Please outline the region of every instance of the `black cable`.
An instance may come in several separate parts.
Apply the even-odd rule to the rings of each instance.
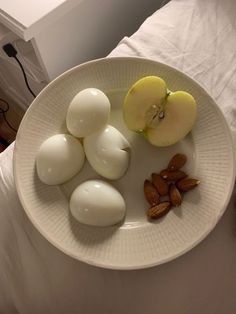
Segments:
[[[6,141],[3,137],[2,138],[0,134],[0,144],[6,147],[8,147],[10,143],[7,142],[9,141]]]
[[[27,77],[24,69],[23,66],[20,61],[17,57],[16,55],[12,57],[16,60],[20,67],[22,71],[24,78],[25,83],[29,91],[33,96],[35,99],[36,97],[36,96],[32,90],[31,89],[29,85]]]
[[[9,110],[10,109],[9,105],[7,101],[1,98],[0,97],[0,102],[2,102],[6,105],[6,109],[2,109],[4,108],[0,107],[0,114],[4,115],[3,116],[4,121],[5,121],[9,128],[13,130],[13,131],[17,133],[17,130],[12,126],[11,125],[7,119],[6,114]]]
[[[3,51],[5,52],[7,56],[11,58],[11,57],[14,58],[20,67],[21,71],[22,71],[25,83],[29,91],[33,96],[35,98],[36,96],[32,90],[31,89],[29,85],[27,77],[23,66],[19,59],[17,57],[17,51],[14,46],[10,43],[8,43],[3,46],[2,47]]]

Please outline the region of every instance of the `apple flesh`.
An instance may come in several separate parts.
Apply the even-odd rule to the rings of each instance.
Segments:
[[[193,97],[189,93],[182,91],[179,91],[172,93],[168,96],[164,106],[163,118],[161,119],[158,117],[154,118],[151,125],[148,126],[145,133],[150,143],[156,146],[168,146],[174,144],[185,137],[192,129],[196,119],[197,110],[196,109],[196,103]]]
[[[163,102],[167,95],[167,89],[166,84],[164,80],[158,77],[154,76],[149,76],[143,78],[139,80],[131,87],[126,96],[124,103],[123,111],[124,119],[129,129],[135,131],[139,131],[141,132],[146,129],[147,125],[151,122],[153,117],[157,111],[161,111]]]
[[[144,134],[150,143],[156,146],[167,146],[175,144],[186,136],[192,129],[196,119],[197,113],[197,105],[192,95],[184,91],[169,92],[165,83],[160,77],[150,76],[141,79],[133,85],[126,95],[123,108],[124,115],[124,119],[129,129]]]

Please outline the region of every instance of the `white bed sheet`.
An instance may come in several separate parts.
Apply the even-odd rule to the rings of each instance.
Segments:
[[[4,153],[0,154],[0,313],[15,313],[30,314],[45,313],[110,313],[158,313],[178,314],[197,313],[208,314],[235,313],[236,301],[234,293],[236,286],[236,252],[235,247],[236,235],[235,230],[236,220],[233,199],[226,213],[210,236],[197,247],[187,254],[170,263],[155,268],[138,271],[115,271],[99,269],[71,259],[49,244],[30,223],[19,202],[15,188],[12,167],[13,144]],[[236,2],[232,0],[213,0],[209,1],[195,0],[173,0],[146,20],[137,32],[129,38],[124,38],[109,56],[139,56],[149,58],[169,64],[185,72],[199,82],[216,100],[223,112],[231,128],[233,136],[236,136]]]

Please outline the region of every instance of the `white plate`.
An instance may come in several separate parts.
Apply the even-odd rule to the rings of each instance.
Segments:
[[[113,58],[97,60],[83,64],[68,71],[49,84],[32,103],[23,120],[17,135],[14,156],[14,172],[17,190],[23,206],[29,218],[39,231],[56,247],[70,256],[90,264],[106,268],[121,269],[133,269],[149,267],[169,261],[185,253],[201,241],[213,229],[225,210],[230,198],[235,177],[234,155],[230,132],[223,116],[212,98],[194,81],[182,73],[166,65],[149,60],[138,58]],[[79,174],[66,184],[59,186],[47,186],[40,182],[35,171],[35,157],[42,142],[54,134],[66,132],[65,121],[66,112],[71,99],[81,90],[88,87],[95,87],[104,91],[111,100],[112,108],[110,123],[119,129],[131,143],[131,164],[127,173],[123,178],[112,183],[124,196],[127,206],[127,215],[123,225],[106,228],[96,228],[82,225],[75,221],[68,211],[68,202],[70,194],[79,183],[89,179],[98,177],[87,163]],[[129,131],[122,120],[122,104],[123,98],[128,89],[137,79],[148,75],[158,75],[165,79],[171,90],[186,90],[194,96],[198,105],[198,119],[193,131],[182,142],[167,148],[157,148],[150,145],[142,137]],[[161,170],[166,167],[168,160],[177,152],[186,153],[189,160],[187,170],[192,176],[201,179],[200,187],[186,194],[181,208],[174,209],[166,216],[155,223],[148,223],[144,212],[148,206],[143,196],[143,182],[152,172]]]

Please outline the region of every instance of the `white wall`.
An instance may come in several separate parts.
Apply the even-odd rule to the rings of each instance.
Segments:
[[[67,69],[85,61],[106,56],[117,44],[124,36],[128,36],[135,32],[145,19],[159,8],[164,1],[162,0],[83,0],[82,3],[44,31],[43,31],[35,37],[34,46],[38,51],[38,55],[45,70],[49,80],[51,80],[63,72]]]

